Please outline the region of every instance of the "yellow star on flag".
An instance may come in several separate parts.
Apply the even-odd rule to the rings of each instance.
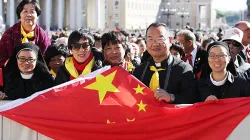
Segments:
[[[132,88],[136,91],[135,95],[136,94],[140,93],[143,94],[143,89],[146,87],[140,87],[139,83],[137,87],[138,88]]]
[[[111,121],[107,119],[107,124],[114,124],[116,122],[109,122]]]
[[[146,108],[147,104],[143,104],[142,100],[141,99],[140,104],[137,104],[139,108],[138,112],[142,110],[145,112],[146,112],[145,106]]]
[[[135,121],[135,118],[131,119],[131,120],[127,118],[127,122],[131,122]]]
[[[116,72],[117,71],[115,71],[110,74],[106,76],[100,75],[99,74],[96,78],[96,82],[93,83],[83,88],[89,89],[96,90],[98,91],[100,104],[101,104],[107,92],[120,92],[112,83],[113,80],[115,76]]]

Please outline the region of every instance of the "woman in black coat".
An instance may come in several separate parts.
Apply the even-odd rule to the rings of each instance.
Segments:
[[[58,85],[69,81],[77,78],[81,76],[86,75],[98,69],[102,68],[103,54],[95,48],[93,48],[94,44],[93,36],[90,34],[86,32],[80,30],[76,30],[71,33],[68,40],[68,49],[71,51],[72,55],[68,57],[67,57],[64,63],[59,69],[56,75],[55,81],[55,85]]]
[[[3,68],[3,72],[4,82],[3,92],[5,95],[5,99],[12,100],[14,100],[20,98],[25,98],[35,93],[36,92],[44,90],[53,86],[54,82],[54,78],[53,77],[49,72],[44,61],[40,51],[38,47],[35,45],[31,43],[26,43],[16,46],[16,47],[6,66]]]
[[[216,100],[226,98],[243,97],[250,96],[250,86],[245,79],[242,78],[237,76],[236,70],[230,54],[229,48],[227,44],[222,42],[216,41],[208,46],[207,53],[208,51],[208,62],[206,66],[205,64],[205,69],[203,69],[201,79],[197,82],[199,82],[198,92],[199,90],[200,101]]]

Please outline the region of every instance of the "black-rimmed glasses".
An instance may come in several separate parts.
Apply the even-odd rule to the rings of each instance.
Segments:
[[[36,61],[36,59],[28,58],[28,59],[21,57],[17,57],[18,61],[24,63],[25,62],[32,63]]]

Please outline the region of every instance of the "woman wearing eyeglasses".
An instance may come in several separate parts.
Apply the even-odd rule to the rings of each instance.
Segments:
[[[207,50],[208,52],[208,63],[203,69],[201,78],[199,81],[199,86],[198,88],[201,101],[216,100],[226,98],[243,97],[250,96],[250,87],[248,83],[242,78],[237,76],[236,67],[235,69],[234,63],[230,54],[230,52],[229,48],[227,44],[222,42],[216,41],[209,45]]]
[[[1,97],[2,100],[4,98],[10,100],[14,100],[20,98],[25,98],[39,91],[52,87],[54,83],[54,79],[50,73],[49,72],[42,57],[42,55],[37,46],[31,43],[24,43],[16,46],[14,51],[7,64],[3,69],[4,85],[4,90],[0,97]],[[2,96],[4,92],[6,96]]]
[[[90,73],[102,67],[102,63],[103,59],[102,53],[97,51],[95,48],[91,48],[94,46],[94,42],[93,37],[91,34],[78,30],[80,31],[73,31],[70,35],[68,41],[68,49],[72,52],[72,56],[66,58],[64,65],[60,67],[57,73],[55,81],[55,84],[58,85],[77,78],[82,75],[85,75]]]

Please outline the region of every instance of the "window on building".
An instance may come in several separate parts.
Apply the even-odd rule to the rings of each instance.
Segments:
[[[119,16],[120,15],[116,13],[115,16],[115,18],[118,18]]]
[[[119,1],[115,1],[115,9],[119,9]]]
[[[191,23],[187,23],[185,24],[189,26],[190,24]]]

